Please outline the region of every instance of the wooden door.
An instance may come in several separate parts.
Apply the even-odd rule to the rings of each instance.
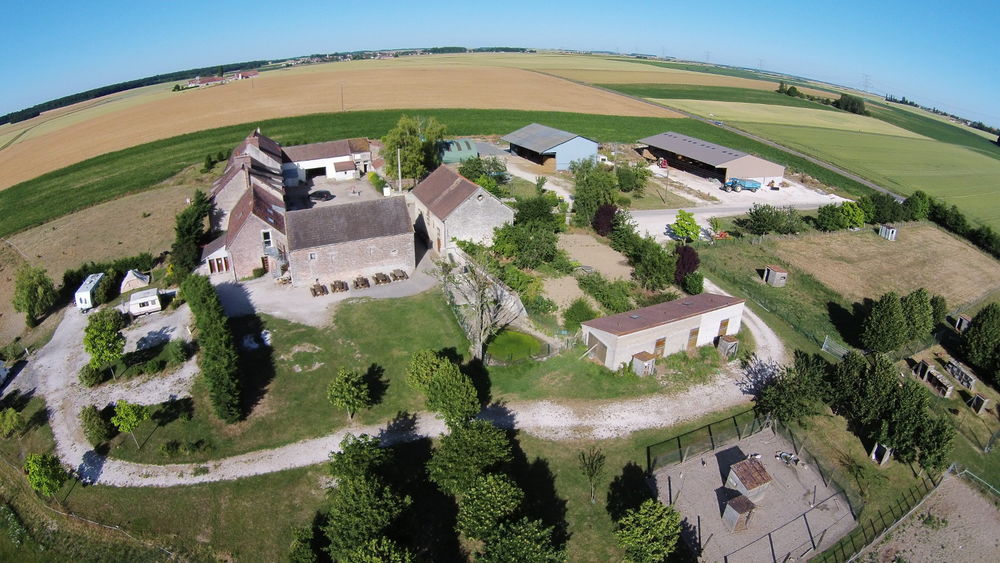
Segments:
[[[665,345],[665,338],[661,338],[655,341],[654,355],[658,357],[663,357],[664,353]]]
[[[719,329],[718,336],[724,336],[727,334],[729,322],[729,319],[724,319],[720,324]]]
[[[687,345],[689,349],[697,348],[697,344],[699,333],[699,328],[696,327],[690,331],[689,336],[688,343]]]
[[[269,265],[269,260],[267,256],[261,258],[261,262],[263,270],[266,272],[270,270]]]

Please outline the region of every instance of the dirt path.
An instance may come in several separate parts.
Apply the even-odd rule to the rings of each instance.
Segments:
[[[81,337],[87,317],[75,309],[69,309],[49,344],[41,350],[28,368],[39,378],[38,392],[45,396],[50,412],[50,421],[59,457],[85,480],[110,486],[149,486],[164,487],[235,479],[321,463],[336,449],[346,433],[366,433],[378,436],[387,444],[441,434],[446,426],[431,413],[419,413],[404,424],[353,426],[322,437],[304,440],[274,449],[256,451],[205,463],[158,465],[141,464],[106,458],[94,452],[85,438],[78,416],[81,407],[90,404],[104,405],[121,398],[144,404],[153,404],[189,395],[191,384],[197,372],[196,362],[192,360],[176,373],[162,378],[107,384],[93,390],[81,388],[76,375],[89,358],[82,350]],[[637,430],[666,427],[717,410],[748,402],[749,398],[738,389],[734,374],[722,373],[711,382],[673,395],[657,395],[617,401],[521,401],[487,407],[480,416],[502,427],[515,428],[546,439],[605,439],[625,436]],[[758,356],[783,362],[786,357],[784,348],[777,335],[749,310],[745,310],[744,322],[756,339]],[[172,314],[178,322],[187,318],[184,310]],[[706,291],[722,292],[713,284],[706,279]],[[169,320],[161,320],[155,326],[171,326]]]

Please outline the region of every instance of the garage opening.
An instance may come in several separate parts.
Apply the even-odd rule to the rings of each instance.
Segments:
[[[319,168],[305,169],[306,175],[306,179],[307,183],[313,181],[317,177],[326,175],[326,167],[321,167]]]

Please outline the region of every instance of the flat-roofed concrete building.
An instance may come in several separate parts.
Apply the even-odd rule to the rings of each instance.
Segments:
[[[718,179],[724,182],[733,178],[750,179],[766,185],[772,181],[779,182],[783,179],[785,168],[780,165],[741,151],[685,135],[673,132],[667,132],[640,139],[639,143],[646,145],[653,157],[664,158],[671,167],[693,173],[700,176]]]
[[[595,319],[582,323],[582,335],[590,356],[612,370],[618,369],[623,363],[631,363],[637,353],[646,352],[660,358],[686,349],[714,343],[717,337],[736,334],[740,330],[745,300],[717,294],[703,293],[615,315]]]
[[[598,143],[574,133],[556,129],[535,123],[533,123],[502,137],[502,140],[508,142],[512,153],[532,161],[552,170],[568,170],[571,162],[578,160],[597,158]]]

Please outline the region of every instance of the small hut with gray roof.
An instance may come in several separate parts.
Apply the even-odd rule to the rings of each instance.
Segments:
[[[408,203],[412,206],[416,232],[424,238],[429,246],[440,252],[445,252],[457,239],[488,245],[492,244],[494,229],[514,221],[514,211],[489,192],[442,164],[408,194]]]

